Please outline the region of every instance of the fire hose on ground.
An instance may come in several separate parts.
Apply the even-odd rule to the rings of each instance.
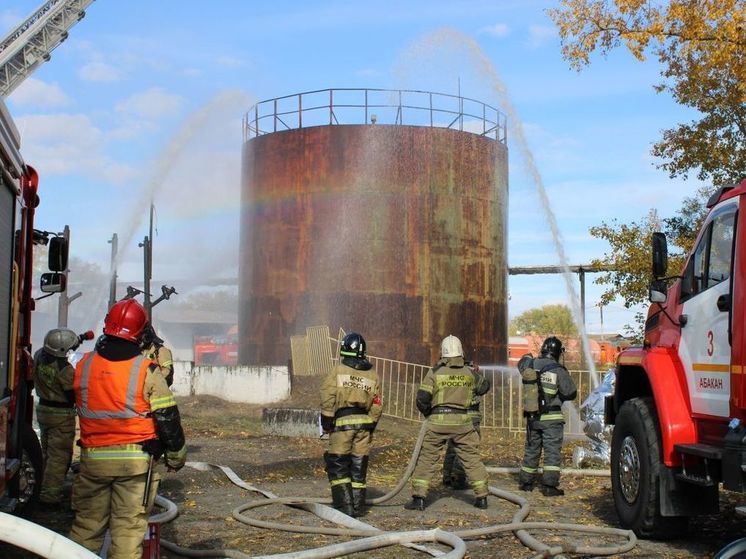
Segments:
[[[227,557],[233,559],[318,559],[336,557],[391,545],[405,545],[433,555],[450,559],[461,559],[467,550],[463,541],[513,531],[520,542],[533,552],[532,559],[558,557],[565,553],[595,556],[607,556],[626,553],[635,547],[637,539],[633,531],[604,527],[585,526],[579,524],[544,522],[524,522],[530,511],[529,503],[525,498],[492,486],[489,487],[490,494],[517,505],[519,509],[514,514],[511,523],[450,532],[439,529],[398,532],[385,532],[329,507],[331,498],[282,498],[244,482],[228,467],[201,462],[188,462],[187,465],[199,470],[220,469],[236,486],[265,495],[265,500],[250,502],[235,508],[231,514],[236,520],[251,526],[273,530],[303,533],[361,537],[352,541],[303,551],[272,555],[250,556],[236,550],[227,549],[191,550],[162,539],[161,546],[175,553],[187,557]],[[345,527],[321,527],[299,526],[261,520],[247,515],[245,511],[272,504],[282,504],[306,510],[323,519]],[[626,542],[620,545],[588,546],[569,542],[553,546],[543,543],[530,534],[528,530],[570,531],[609,537],[625,538]],[[423,424],[406,470],[395,487],[384,495],[367,501],[367,505],[378,505],[395,497],[405,486],[415,468],[425,434],[425,424]],[[150,521],[167,522],[178,514],[175,505],[159,495],[155,504],[167,508],[166,512],[153,516]],[[418,542],[436,542],[452,547],[448,554],[422,546]],[[488,468],[488,472],[513,473],[514,468]],[[591,470],[591,475],[609,475],[603,470]]]

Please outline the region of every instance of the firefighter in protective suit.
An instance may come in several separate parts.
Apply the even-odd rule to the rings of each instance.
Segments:
[[[443,485],[452,489],[460,490],[464,490],[469,488],[464,468],[456,453],[455,446],[452,440],[449,440],[446,446],[446,451],[443,466]],[[471,419],[475,429],[481,440],[481,422],[482,418],[481,405],[482,396],[474,394],[471,404],[468,409],[467,412]],[[477,375],[479,371],[477,366],[469,363],[467,363]]]
[[[418,389],[415,401],[419,411],[426,417],[427,427],[415,469],[411,479],[413,494],[412,501],[404,507],[410,510],[424,510],[426,497],[444,446],[452,440],[457,455],[462,464],[476,497],[474,506],[481,509],[487,508],[487,472],[479,453],[480,438],[468,413],[475,395],[481,396],[489,390],[491,382],[468,367],[464,359],[462,345],[457,337],[450,335],[441,342],[441,358],[435,366],[429,370]]]
[[[529,354],[522,357],[518,364],[518,368],[522,375],[529,368],[535,370],[539,403],[527,413],[527,430],[524,455],[519,475],[519,488],[524,491],[533,490],[542,451],[544,452],[542,484],[542,493],[546,496],[562,496],[565,492],[559,486],[561,466],[561,450],[563,442],[564,418],[561,408],[562,402],[576,399],[577,389],[567,370],[559,361],[564,349],[560,340],[553,336],[545,339],[540,350],[540,357],[534,358]]]
[[[324,455],[326,470],[331,488],[333,506],[345,514],[355,517],[363,515],[366,498],[366,483],[369,455],[374,431],[382,412],[382,405],[378,375],[366,355],[366,342],[360,334],[352,332],[343,338],[340,350],[340,361],[324,379],[320,390],[321,404],[321,420],[323,432],[330,434],[328,448]]]
[[[33,378],[35,390],[39,400],[36,410],[37,418],[40,427],[41,443],[44,460],[44,470],[39,502],[49,505],[57,505],[61,503],[65,479],[72,460],[76,425],[76,415],[74,404],[73,382],[74,370],[67,358],[68,352],[77,347],[83,341],[74,331],[64,328],[49,330],[45,337],[43,347],[34,354]]]
[[[164,345],[164,340],[158,336],[150,323],[144,331],[142,341],[143,351],[143,355],[157,364],[169,387],[173,384],[173,378],[174,372],[172,351]]]
[[[95,553],[100,550],[107,527],[111,534],[111,546],[108,552],[109,559],[140,559],[149,513],[156,496],[160,473],[153,470],[153,465],[164,454],[167,469],[175,471],[183,468],[186,458],[186,445],[176,401],[157,365],[142,354],[142,335],[148,325],[145,309],[132,298],[114,304],[104,320],[104,335],[100,337],[93,352],[86,353],[75,366],[74,387],[80,426],[81,465],[74,483],[72,503],[75,517],[69,538]]]

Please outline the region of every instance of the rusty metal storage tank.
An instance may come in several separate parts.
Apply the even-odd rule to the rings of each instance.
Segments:
[[[438,358],[441,339],[450,333],[461,337],[467,358],[483,363],[505,363],[507,358],[507,260],[506,256],[508,173],[505,116],[486,104],[463,97],[416,91],[334,89],[303,93],[261,102],[249,111],[244,121],[239,289],[239,362],[243,364],[288,364],[290,357],[290,337],[317,325],[329,325],[333,336],[340,327],[364,335],[371,355],[426,365]]]

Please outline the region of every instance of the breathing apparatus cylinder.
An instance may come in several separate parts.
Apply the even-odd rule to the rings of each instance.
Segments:
[[[523,397],[523,413],[525,417],[532,418],[537,417],[540,413],[539,373],[533,367],[533,358],[532,354],[526,354],[518,361],[518,369],[522,379]]]

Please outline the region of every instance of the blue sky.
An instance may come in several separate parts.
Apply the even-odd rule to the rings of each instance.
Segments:
[[[7,103],[22,134],[24,157],[41,175],[38,227],[61,231],[66,223],[72,229],[72,254],[108,270],[111,248],[107,241],[117,232],[121,250],[120,280],[141,280],[141,250],[137,245],[148,231],[148,208],[152,192],[156,210],[154,287],[165,281],[236,276],[241,132],[241,116],[255,101],[327,87],[408,88],[464,95],[495,105],[518,120],[556,218],[569,264],[584,264],[606,251],[605,243],[589,236],[588,228],[603,221],[639,221],[652,207],[666,217],[700,186],[694,181],[674,181],[655,169],[649,151],[662,130],[693,118],[689,112],[653,90],[659,70],[654,59],[641,64],[620,49],[577,73],[561,58],[558,33],[544,11],[557,2],[524,0],[466,1],[277,2],[96,0],[51,57],[8,98]],[[558,265],[557,251],[531,175],[516,141],[515,122],[509,122],[510,188],[508,252],[510,266]],[[538,305],[570,302],[560,276],[510,276],[510,317]],[[605,308],[603,325],[596,305],[601,289],[586,276],[587,329],[593,333],[619,331],[633,316],[619,301]],[[0,8],[0,31],[4,34],[28,16],[41,2],[7,0]],[[494,76],[505,86],[505,95],[497,94]],[[489,60],[490,68],[478,65],[479,59]]]

